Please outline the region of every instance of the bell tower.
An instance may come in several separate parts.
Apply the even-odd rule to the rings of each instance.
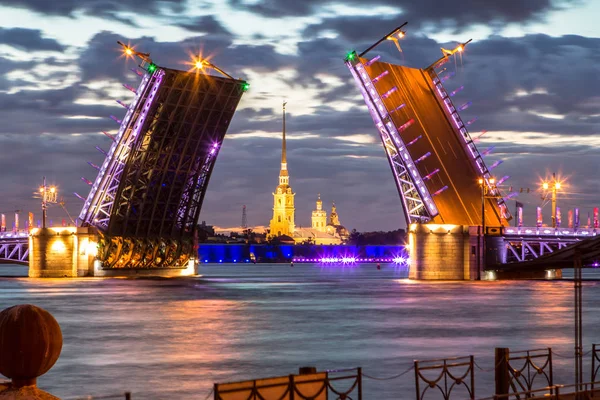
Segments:
[[[316,203],[316,209],[312,211],[312,229],[314,229],[321,232],[325,232],[327,223],[327,211],[323,210],[322,201],[319,193]]]
[[[295,194],[289,184],[289,173],[287,167],[286,140],[286,132],[285,111],[286,101],[283,104],[283,122],[282,149],[281,166],[279,176],[279,184],[273,194],[274,201],[273,212],[273,217],[270,222],[270,229],[269,238],[285,235],[292,237],[295,229],[294,214],[295,214],[294,199]]]

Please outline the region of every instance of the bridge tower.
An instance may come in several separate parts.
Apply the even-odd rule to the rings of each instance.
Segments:
[[[142,80],[137,89],[127,87],[136,94],[130,105],[123,104],[127,112],[122,120],[112,117],[121,125],[109,149],[94,182],[89,182],[91,188],[78,218],[80,229],[92,230],[97,233],[94,265],[89,268],[89,275],[148,275],[177,276],[194,274],[197,255],[194,249],[195,230],[210,177],[225,135],[242,95],[249,87],[247,82],[233,78],[206,60],[196,60],[196,71],[182,71],[158,66],[150,60],[149,54],[136,52],[131,48],[124,45],[124,54],[139,56]],[[217,71],[221,76],[206,73],[207,68]]]
[[[367,59],[366,54],[388,38],[396,42],[405,35],[403,24],[361,53],[349,52],[344,61],[360,90],[379,135],[399,193],[407,226],[415,233],[413,242],[423,234],[445,234],[456,238],[452,241],[446,237],[437,241],[428,238],[425,246],[414,245],[421,250],[411,256],[411,275],[416,278],[433,279],[472,279],[479,274],[471,263],[483,257],[481,250],[483,244],[468,238],[473,235],[484,236],[469,227],[479,227],[484,214],[487,227],[502,227],[512,218],[506,206],[503,196],[494,184],[490,170],[500,162],[488,168],[469,133],[459,113],[460,107],[455,106],[451,98],[454,93],[446,90],[438,72],[458,52],[463,52],[466,42],[451,50],[442,49],[442,57],[431,65],[423,69],[410,68],[382,61],[379,55]],[[447,273],[443,272],[444,254],[440,255],[435,266],[427,258],[438,244],[456,257],[454,270]],[[482,196],[483,190],[478,182],[481,178],[486,187],[487,196]],[[472,245],[477,249],[472,257]],[[433,225],[419,228],[423,224]]]

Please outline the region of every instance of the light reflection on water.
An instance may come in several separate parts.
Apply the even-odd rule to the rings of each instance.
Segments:
[[[60,323],[64,337],[63,352],[55,367],[38,381],[40,386],[58,396],[101,395],[132,390],[136,399],[205,398],[214,383],[295,373],[300,366],[310,365],[323,369],[361,366],[368,375],[380,377],[396,375],[412,365],[412,360],[475,354],[477,364],[486,369],[493,368],[494,347],[507,347],[516,350],[551,347],[559,354],[570,357],[573,352],[572,281],[418,282],[406,280],[406,271],[383,265],[380,271],[373,265],[323,268],[317,265],[220,265],[202,265],[202,277],[189,279],[104,279],[34,280],[15,278],[0,278],[0,309],[19,303],[33,303],[50,311]],[[365,399],[383,399],[414,398],[414,375],[409,373],[402,378],[388,381],[364,380]],[[587,350],[600,339],[594,332],[600,322],[598,281],[591,281],[584,284],[584,342]],[[556,356],[554,360],[556,383],[573,382],[571,370],[572,360]],[[493,372],[476,372],[477,397],[490,395],[493,384]]]

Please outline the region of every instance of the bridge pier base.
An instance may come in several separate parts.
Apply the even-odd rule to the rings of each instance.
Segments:
[[[558,279],[562,279],[562,269],[550,269],[548,270],[528,270],[530,271],[508,270],[486,271],[486,273],[489,273],[495,277],[489,280],[519,280],[542,279],[551,280]]]
[[[33,231],[29,239],[29,277],[36,278],[53,278],[93,276],[93,263],[97,248],[98,236],[93,228],[69,227],[53,227]]]
[[[460,225],[442,224],[411,224],[409,231],[410,267],[409,278],[419,280],[473,280],[482,279],[478,269],[481,265],[478,261],[479,250],[478,243],[482,238],[478,233],[478,227],[472,227]]]

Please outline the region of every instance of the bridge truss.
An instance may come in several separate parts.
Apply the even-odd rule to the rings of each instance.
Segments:
[[[87,197],[79,217],[80,225],[96,227],[101,237],[98,256],[103,268],[119,268],[184,267],[194,254],[195,231],[207,185],[225,134],[243,93],[249,87],[245,81],[195,72],[180,71],[142,63],[146,71],[124,118],[102,165]]]
[[[485,204],[486,226],[505,226],[512,217],[498,188],[492,184],[490,171],[484,161],[451,99],[436,71],[450,58],[446,55],[426,69],[415,69],[383,62],[377,56],[369,60],[352,52],[346,57],[345,62],[357,84],[380,136],[402,203],[407,224],[430,222],[473,226],[481,224],[481,189],[478,182],[482,177],[488,188]]]
[[[595,229],[579,228],[578,229],[568,228],[530,227],[509,227],[503,229],[504,242],[506,249],[506,256],[505,263],[516,263],[534,260],[540,257],[550,254],[586,239],[596,237],[600,232]]]
[[[16,233],[0,233],[0,263],[28,265],[29,261],[29,243],[28,234],[25,232],[20,232]]]

